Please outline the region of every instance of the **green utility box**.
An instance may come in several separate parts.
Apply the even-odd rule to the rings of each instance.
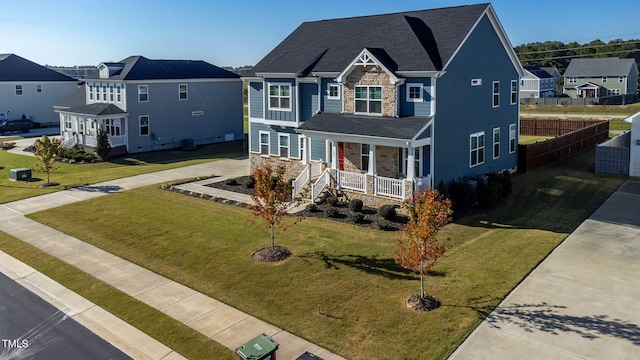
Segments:
[[[278,348],[278,343],[272,339],[267,335],[263,333],[242,345],[235,350],[242,360],[276,360],[276,351]]]
[[[30,181],[32,176],[31,169],[27,168],[17,168],[15,169],[11,169],[10,172],[10,180],[16,181],[20,180],[21,181]]]

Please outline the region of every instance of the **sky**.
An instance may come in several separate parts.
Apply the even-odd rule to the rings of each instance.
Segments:
[[[42,65],[64,66],[87,65],[95,66],[102,62],[118,61],[133,55],[141,55],[151,59],[180,59],[203,60],[218,66],[238,67],[255,64],[303,22],[474,4],[484,1],[455,0],[224,0],[0,0],[0,53],[12,53]],[[493,0],[492,5],[513,46],[534,42],[554,41],[586,43],[596,39],[606,42],[615,39],[640,39],[638,20],[640,0]]]

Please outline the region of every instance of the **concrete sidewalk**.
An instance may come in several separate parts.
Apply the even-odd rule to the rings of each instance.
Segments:
[[[295,359],[306,351],[328,360],[343,358],[283,330],[252,317],[218,301],[77,239],[24,217],[27,214],[79,201],[139,187],[175,180],[200,176],[221,175],[235,177],[248,174],[248,159],[229,159],[131,177],[49,194],[0,205],[0,226],[3,231],[43,250],[144,302],[229,348],[234,349],[263,332],[269,335],[280,344],[277,354],[278,360]]]
[[[450,357],[456,360],[475,359],[640,359],[640,241],[640,180],[628,180],[539,265],[519,286],[515,288]]]

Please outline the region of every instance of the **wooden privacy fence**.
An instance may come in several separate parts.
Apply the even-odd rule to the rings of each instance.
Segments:
[[[601,123],[603,120],[546,120],[524,119],[520,119],[520,135],[535,136],[552,136],[556,137],[597,124]]]
[[[609,133],[609,121],[598,121],[597,123],[546,141],[528,145],[518,145],[518,170],[525,172],[530,171],[545,166],[550,163],[586,149],[593,148],[595,145],[608,139]],[[581,123],[579,120],[575,123]]]

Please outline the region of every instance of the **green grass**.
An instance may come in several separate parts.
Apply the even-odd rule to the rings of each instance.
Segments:
[[[32,175],[35,181],[27,182],[9,180],[10,170],[14,168],[33,168],[35,164],[35,158],[30,156],[13,154],[6,151],[0,151],[0,203],[3,203],[53,192],[73,187],[96,183],[115,179],[206,162],[218,159],[239,156],[243,154],[242,141],[233,143],[232,147],[228,143],[203,146],[194,151],[171,150],[134,154],[114,159],[110,161],[87,164],[80,164],[56,163],[57,169],[50,176],[50,181],[61,183],[57,186],[44,188],[37,187],[46,181],[46,174],[33,171]]]
[[[519,144],[524,145],[534,144],[535,143],[545,141],[549,139],[552,139],[553,137],[542,136],[538,136],[520,135],[518,139],[519,139]]]
[[[31,215],[36,220],[79,238],[202,292],[350,359],[382,358],[387,359],[444,359],[457,347],[494,307],[542,260],[623,182],[623,178],[595,176],[593,172],[594,150],[570,158],[543,169],[514,177],[514,194],[505,204],[489,213],[464,219],[449,225],[441,232],[441,236],[451,238],[449,251],[426,279],[426,291],[442,301],[443,307],[431,312],[419,313],[408,310],[403,304],[408,296],[419,291],[419,279],[394,264],[393,254],[397,232],[374,231],[321,219],[307,219],[276,238],[276,243],[291,248],[294,256],[281,264],[264,264],[253,261],[250,254],[270,243],[262,222],[251,226],[252,215],[248,210],[163,191],[156,186],[142,188],[65,206]],[[318,308],[328,310],[329,316],[318,313]]]
[[[0,249],[14,257],[28,264],[75,292],[127,322],[131,324],[177,352],[190,359],[210,359],[213,353],[216,359],[237,359],[234,353],[226,348],[196,331],[101,281],[54,257],[5,233],[0,231]]]
[[[572,114],[580,114],[603,115],[603,116],[615,114],[616,115],[630,115],[640,111],[640,103],[632,103],[634,104],[620,105],[571,105],[567,106],[559,105],[521,105],[520,108],[522,115],[533,113]]]

